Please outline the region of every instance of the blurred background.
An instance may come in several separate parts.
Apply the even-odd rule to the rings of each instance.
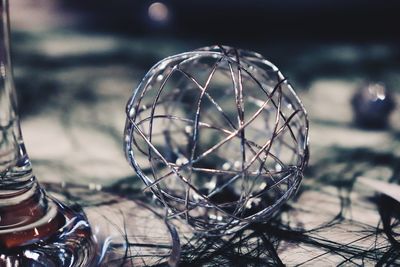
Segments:
[[[397,111],[391,117],[389,131],[366,131],[355,126],[350,102],[355,90],[367,82],[383,82],[391,92],[400,91],[400,37],[398,29],[397,15],[400,10],[400,1],[372,1],[350,0],[321,1],[303,0],[263,1],[259,0],[237,1],[228,0],[178,1],[89,0],[85,1],[69,0],[12,0],[11,5],[12,36],[15,77],[23,123],[23,128],[28,148],[37,170],[44,179],[67,181],[80,181],[82,177],[90,181],[112,184],[117,178],[133,176],[121,152],[122,135],[125,119],[125,105],[133,90],[150,67],[166,56],[214,44],[225,44],[259,52],[278,66],[289,79],[301,96],[310,114],[313,154],[324,153],[332,147],[367,147],[393,150],[388,140],[397,140],[399,115]]]
[[[175,37],[197,39],[201,38],[213,41],[246,42],[251,43],[256,41],[267,42],[282,40],[296,40],[363,41],[398,40],[395,30],[397,23],[396,17],[400,4],[396,0],[380,1],[342,0],[332,1],[328,0],[316,2],[311,0],[303,0],[299,1],[289,0],[278,1],[274,0],[263,1],[259,0],[239,1],[221,0],[217,2],[209,0],[199,1],[190,0],[186,1],[150,1],[146,0],[136,1],[129,0],[103,1],[88,0],[84,2],[75,0],[65,1],[60,0],[54,1],[43,0],[37,1],[23,1],[19,0],[13,5],[18,13],[25,14],[27,8],[35,13],[34,24],[56,20],[58,25],[66,22],[68,17],[74,16],[74,24],[78,23],[84,29],[89,29],[97,31],[110,31],[133,35],[147,36],[157,34],[162,34],[166,37]]]
[[[30,32],[55,30],[59,33],[70,31],[78,31],[85,34],[95,34],[114,39],[115,37],[133,40],[138,49],[146,51],[143,56],[153,54],[156,61],[165,54],[183,51],[213,44],[224,44],[259,51],[287,72],[289,76],[303,83],[307,83],[316,76],[362,76],[366,74],[372,79],[387,79],[388,72],[382,73],[383,68],[390,65],[398,71],[399,53],[399,38],[397,14],[400,10],[400,1],[327,0],[323,1],[303,0],[264,1],[260,0],[239,1],[225,0],[213,1],[209,0],[199,1],[146,1],[118,0],[114,1],[40,0],[17,0],[12,2],[14,30],[25,30]],[[135,59],[135,64],[145,64],[143,58]],[[101,45],[93,40],[86,47]],[[126,54],[120,57],[127,59]]]

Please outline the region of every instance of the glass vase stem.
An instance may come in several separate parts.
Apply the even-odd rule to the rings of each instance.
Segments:
[[[10,52],[10,36],[9,9],[7,0],[0,0],[0,11],[1,9],[0,26],[0,197],[8,192],[15,190],[27,189],[27,186],[32,187],[36,181],[32,173],[31,163],[25,149],[24,143],[22,137],[17,109],[16,91],[14,86],[13,73]]]

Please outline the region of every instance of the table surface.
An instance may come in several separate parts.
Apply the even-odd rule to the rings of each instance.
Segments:
[[[300,191],[295,200],[286,205],[284,211],[267,225],[247,230],[227,243],[226,239],[207,240],[214,244],[207,249],[187,243],[189,237],[182,235],[181,239],[186,249],[182,255],[182,262],[209,265],[239,265],[243,264],[264,265],[284,264],[291,266],[373,265],[379,263],[400,264],[399,244],[388,239],[382,220],[387,211],[398,209],[399,204],[378,194],[357,179],[362,176],[399,184],[400,140],[400,113],[397,108],[390,118],[390,127],[384,130],[363,130],[353,124],[350,99],[362,81],[379,79],[385,81],[393,90],[396,100],[400,104],[400,87],[396,88],[400,80],[399,52],[393,44],[366,44],[282,43],[250,46],[270,58],[290,77],[309,113],[311,153],[310,162]],[[125,105],[134,88],[151,65],[166,56],[204,46],[202,41],[123,36],[111,33],[80,32],[77,27],[48,26],[41,28],[28,27],[17,17],[14,22],[13,39],[14,70],[19,99],[24,139],[36,173],[40,181],[97,184],[130,193],[128,197],[136,198],[141,184],[125,160],[122,148],[122,136],[125,120]]]

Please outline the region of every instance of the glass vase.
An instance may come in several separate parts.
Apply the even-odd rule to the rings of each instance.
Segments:
[[[26,151],[20,128],[20,123],[17,108],[16,92],[13,79],[13,72],[10,54],[10,33],[8,0],[0,0],[0,7],[0,137],[0,266],[88,266],[95,262],[97,257],[97,245],[93,238],[92,232],[85,215],[82,211],[72,209],[58,201],[48,196],[42,188],[32,170],[31,162]]]

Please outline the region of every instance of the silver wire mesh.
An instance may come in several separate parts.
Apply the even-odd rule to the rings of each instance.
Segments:
[[[308,123],[306,111],[290,85],[275,65],[266,60],[259,54],[229,47],[213,46],[169,57],[159,62],[149,71],[135,91],[127,106],[127,118],[125,132],[125,144],[126,156],[137,174],[154,194],[168,209],[167,218],[181,217],[198,232],[209,234],[228,234],[250,223],[268,220],[290,196],[294,194],[302,180],[302,174],[308,159]]]

